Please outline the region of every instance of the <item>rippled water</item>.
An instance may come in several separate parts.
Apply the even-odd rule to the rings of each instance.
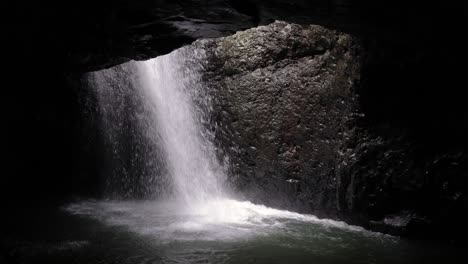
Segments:
[[[70,213],[94,218],[109,226],[117,227],[131,232],[156,248],[160,251],[161,262],[176,263],[309,263],[374,263],[407,261],[402,243],[398,238],[378,233],[367,231],[362,228],[331,220],[321,220],[312,215],[304,215],[292,212],[274,209],[246,202],[225,199],[188,207],[172,202],[155,203],[154,201],[126,202],[110,201],[104,202],[88,201],[70,205],[65,209]]]
[[[429,263],[465,263],[464,251],[442,244],[433,244],[422,241],[410,241],[369,231],[340,222],[329,220],[321,220],[311,215],[305,215],[232,200],[221,200],[195,207],[186,208],[175,206],[173,202],[135,201],[104,201],[88,200],[52,208],[35,205],[28,207],[15,207],[21,214],[8,210],[7,223],[2,225],[2,235],[0,239],[0,263],[164,263]]]
[[[224,199],[188,207],[172,202],[155,203],[154,201],[126,202],[109,201],[105,202],[88,201],[70,205],[65,209],[72,214],[87,216],[98,220],[106,225],[120,228],[129,231],[145,240],[161,251],[161,261],[172,263],[184,262],[221,263],[276,263],[311,261],[343,261],[351,256],[372,262],[378,255],[385,256],[384,252],[398,244],[397,238],[367,231],[362,228],[331,220],[321,220],[312,215],[304,215],[292,212],[273,209],[261,205]]]

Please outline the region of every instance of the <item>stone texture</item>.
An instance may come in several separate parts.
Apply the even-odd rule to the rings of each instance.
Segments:
[[[212,123],[218,124],[217,138],[220,145],[231,159],[233,180],[238,188],[250,199],[271,205],[328,214],[337,210],[336,186],[340,163],[355,129],[354,124],[357,114],[357,96],[354,91],[359,80],[360,68],[360,45],[352,36],[317,26],[301,26],[284,22],[276,22],[270,25],[247,30],[229,37],[208,41],[200,41],[194,44],[208,50],[208,64],[205,78],[212,93],[214,112]]]
[[[433,236],[445,236],[447,222],[459,215],[459,210],[466,206],[466,182],[462,175],[467,171],[466,164],[467,155],[460,149],[440,154],[428,153],[401,131],[390,129],[386,131],[376,130],[363,113],[359,95],[362,88],[360,78],[363,73],[362,45],[358,39],[350,35],[315,25],[305,26],[278,21],[270,25],[247,30],[225,38],[197,41],[192,47],[206,51],[205,72],[204,79],[213,102],[213,117],[207,124],[216,132],[217,144],[230,159],[231,173],[231,182],[246,198],[263,204],[315,214],[322,217],[338,218],[376,230],[389,233],[422,236],[430,228]]]

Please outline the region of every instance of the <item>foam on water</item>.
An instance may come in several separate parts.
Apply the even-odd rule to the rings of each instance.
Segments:
[[[73,214],[85,215],[95,218],[109,225],[125,227],[141,235],[149,235],[166,241],[179,240],[236,240],[287,232],[295,232],[293,224],[306,225],[312,225],[321,230],[336,229],[345,232],[357,232],[368,235],[377,235],[360,227],[349,225],[343,222],[325,219],[319,219],[312,215],[306,215],[283,210],[274,209],[261,205],[257,205],[247,201],[226,200],[219,199],[203,204],[187,207],[173,201],[160,202],[148,201],[89,201],[73,204],[65,209]]]

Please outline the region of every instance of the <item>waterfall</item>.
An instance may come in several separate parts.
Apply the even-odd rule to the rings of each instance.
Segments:
[[[183,241],[214,241],[245,239],[252,236],[294,231],[298,223],[305,223],[348,230],[354,232],[363,232],[362,228],[348,225],[344,223],[272,208],[233,199],[225,186],[226,178],[226,165],[218,160],[210,126],[211,99],[202,79],[203,64],[206,60],[204,52],[192,46],[180,49],[168,55],[141,62],[133,61],[104,70],[88,74],[86,78],[95,93],[104,149],[103,161],[108,169],[102,171],[108,178],[108,186],[112,193],[119,192],[125,199],[139,193],[160,195],[167,199],[130,201],[126,200],[85,201],[70,205],[65,209],[73,214],[88,215],[110,225],[127,226],[135,232],[146,235],[152,235],[164,241],[178,240]],[[303,231],[298,229],[298,234],[302,235]]]
[[[196,107],[194,103],[194,97],[205,96],[199,72],[201,65],[193,64],[189,68],[185,62],[188,54],[187,50],[179,50],[168,55],[149,60],[141,63],[140,73],[144,78],[144,85],[145,93],[150,101],[154,103],[154,114],[158,124],[157,133],[161,139],[170,177],[175,188],[176,196],[190,202],[203,202],[222,196],[223,192],[221,187],[224,180],[224,170],[216,158],[214,145],[210,140],[210,135],[202,125],[202,121],[207,118],[209,105],[206,97],[203,104]]]
[[[212,141],[214,135],[204,126],[209,118],[210,102],[201,80],[201,74],[204,51],[191,48],[183,48],[164,56],[141,62],[133,61],[108,69],[88,74],[87,78],[96,92],[104,138],[111,153],[113,182],[109,185],[128,183],[135,188],[135,179],[140,179],[138,184],[148,192],[169,191],[175,199],[183,201],[187,204],[202,203],[224,196],[223,186],[225,179],[225,168],[217,159],[215,148]]]

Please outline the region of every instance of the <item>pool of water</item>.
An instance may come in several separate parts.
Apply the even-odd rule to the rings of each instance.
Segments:
[[[395,237],[369,231],[337,221],[319,219],[311,215],[304,215],[270,208],[246,202],[224,199],[198,205],[186,206],[173,202],[135,201],[100,201],[90,200],[53,207],[41,207],[17,208],[16,212],[10,212],[11,220],[3,225],[2,231],[0,263],[204,263],[442,263],[463,263],[463,253],[460,249],[419,241],[409,241]]]

